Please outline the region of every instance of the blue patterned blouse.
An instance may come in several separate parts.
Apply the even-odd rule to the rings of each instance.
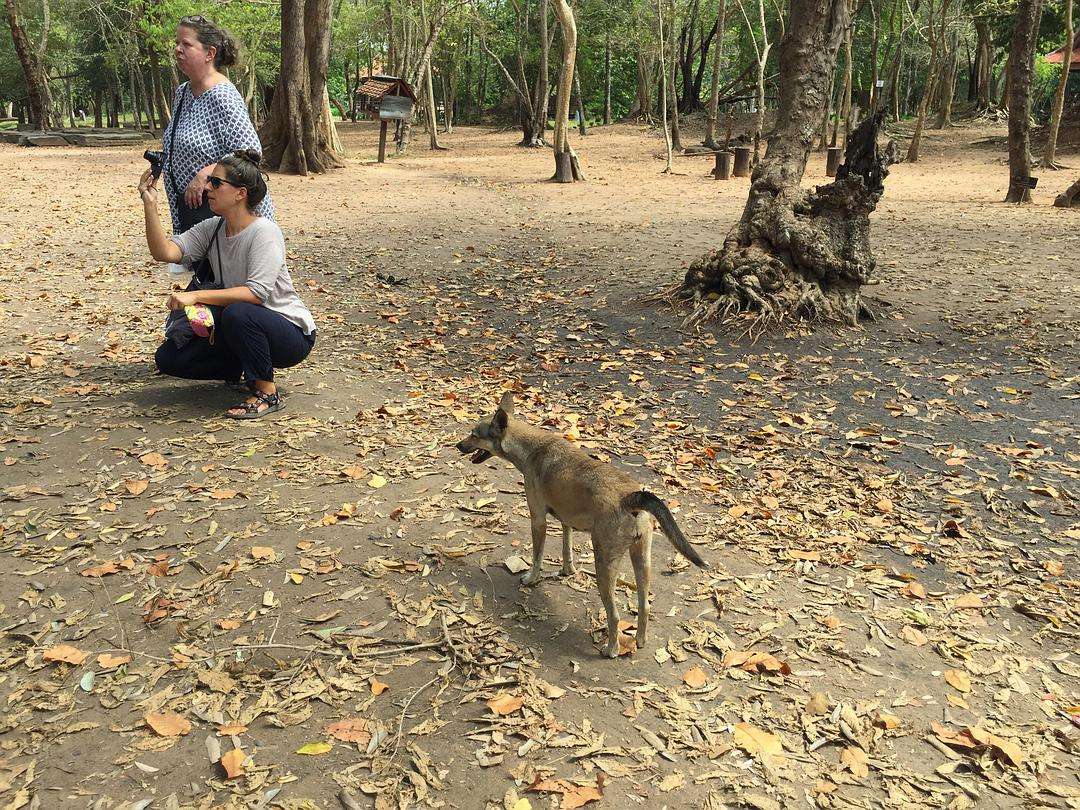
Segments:
[[[232,83],[226,80],[214,85],[198,97],[193,97],[188,82],[184,82],[177,88],[172,105],[173,117],[163,135],[166,172],[170,171],[178,193],[182,194],[198,172],[231,152],[243,149],[262,152],[261,144],[249,117],[243,98]],[[179,233],[181,227],[176,207],[176,200],[172,184],[166,178],[164,185],[171,210],[174,233]],[[256,208],[255,214],[274,220],[274,208],[269,192]],[[172,148],[173,132],[181,99],[183,104],[175,139],[175,154]]]

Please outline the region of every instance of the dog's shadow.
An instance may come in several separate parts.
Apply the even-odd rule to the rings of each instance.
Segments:
[[[485,607],[492,620],[504,629],[514,642],[533,651],[540,663],[565,667],[567,658],[581,662],[592,659],[602,662],[611,661],[603,654],[605,635],[594,636],[594,614],[603,609],[594,584],[588,575],[580,573],[576,577],[589,577],[588,588],[584,593],[569,586],[565,577],[551,572],[536,585],[521,586],[522,574],[512,574],[497,564],[491,564],[486,570],[477,565],[466,565],[453,571],[460,582],[474,591],[482,590],[488,603],[494,586],[496,602]],[[517,606],[520,615],[505,619],[507,605]],[[637,617],[626,614],[623,618],[633,623]]]

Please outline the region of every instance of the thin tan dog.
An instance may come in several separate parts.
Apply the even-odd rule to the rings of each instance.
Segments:
[[[645,646],[648,622],[653,517],[676,550],[700,568],[709,568],[681,532],[668,508],[658,497],[642,489],[636,481],[613,466],[596,460],[563,438],[515,419],[512,394],[505,393],[493,419],[479,422],[469,435],[455,446],[463,454],[473,453],[472,463],[481,463],[494,455],[509,461],[523,474],[532,532],[532,569],[521,579],[524,586],[540,582],[548,513],[560,521],[563,528],[563,576],[575,573],[570,530],[574,529],[591,533],[598,587],[607,616],[607,656],[614,658],[619,654],[618,627],[619,615],[614,596],[619,563],[628,551],[635,575],[638,600],[637,647]]]

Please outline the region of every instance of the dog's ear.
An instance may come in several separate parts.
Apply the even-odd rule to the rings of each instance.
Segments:
[[[509,415],[501,406],[496,412],[491,423],[491,428],[493,435],[497,438],[501,438],[504,434],[508,425]]]
[[[502,395],[499,406],[499,410],[505,412],[508,416],[513,416],[514,412],[513,394],[509,390]]]

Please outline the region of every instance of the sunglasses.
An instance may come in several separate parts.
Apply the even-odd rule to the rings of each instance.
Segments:
[[[239,188],[243,188],[243,185],[226,179],[215,176],[210,176],[206,180],[212,188],[216,190],[220,189],[223,183]]]

